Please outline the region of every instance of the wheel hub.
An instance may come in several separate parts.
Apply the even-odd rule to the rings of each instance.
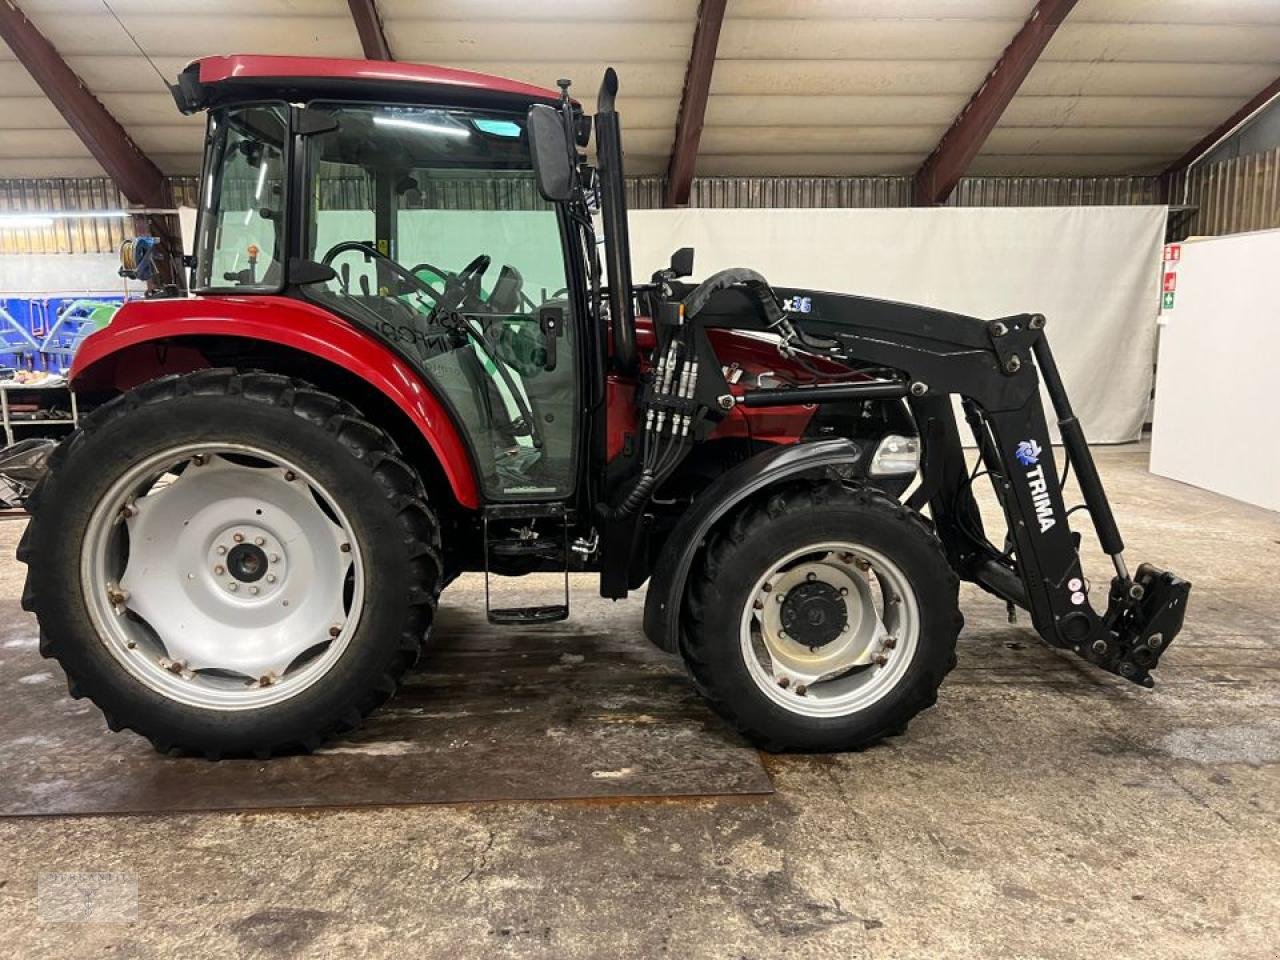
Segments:
[[[241,543],[228,552],[227,565],[227,570],[235,579],[243,583],[254,583],[261,579],[266,573],[268,562],[267,556],[263,550],[256,545]]]
[[[799,643],[812,649],[817,649],[835,640],[845,628],[848,618],[846,603],[835,586],[815,579],[796,587],[787,594],[782,607],[780,620],[787,633]]]
[[[202,511],[191,518],[190,526],[211,528],[205,537],[198,535],[190,540],[197,549],[204,540],[208,542],[204,565],[211,578],[203,583],[212,583],[216,591],[243,601],[269,597],[290,587],[291,565],[284,541],[295,534],[292,525],[268,506],[240,510],[242,520],[222,515],[222,511]]]

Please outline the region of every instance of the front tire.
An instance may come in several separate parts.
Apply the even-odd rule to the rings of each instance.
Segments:
[[[348,404],[301,382],[273,374],[211,370],[153,380],[96,410],[52,456],[49,474],[27,504],[32,516],[17,555],[29,568],[22,604],[39,619],[42,654],[61,663],[72,697],[88,697],[102,710],[111,729],[132,728],[161,750],[216,758],[306,751],[359,726],[365,716],[394,693],[430,628],[442,580],[439,528],[417,476],[398,456],[392,441]]]
[[[958,608],[958,579],[945,559],[940,543],[919,515],[873,488],[832,483],[791,484],[743,506],[713,533],[691,577],[685,600],[681,652],[697,686],[715,709],[742,734],[767,749],[828,752],[860,749],[902,731],[915,715],[935,702],[940,683],[955,663],[956,638],[963,621]]]

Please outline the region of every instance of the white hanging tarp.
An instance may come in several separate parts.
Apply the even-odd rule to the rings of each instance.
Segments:
[[[726,267],[747,266],[764,274],[773,284],[859,294],[933,306],[986,319],[1027,312],[1042,312],[1048,319],[1047,332],[1076,411],[1091,442],[1124,442],[1139,439],[1151,390],[1165,207],[1151,206],[1029,208],[827,209],[704,209],[633,211],[630,220],[634,276],[639,282],[664,265],[678,246],[696,247],[696,280]]]

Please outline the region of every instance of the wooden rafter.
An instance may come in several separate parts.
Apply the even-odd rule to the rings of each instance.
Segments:
[[[1076,0],[1040,0],[1030,17],[1008,45],[988,75],[915,175],[913,187],[913,198],[916,205],[929,206],[944,202],[964,175],[1057,29],[1075,5]]]
[[[365,58],[371,60],[394,60],[390,50],[376,4],[376,0],[347,0],[360,40]]]
[[[130,202],[146,207],[168,207],[169,193],[165,178],[159,169],[134,143],[120,124],[91,92],[50,43],[11,0],[0,0],[0,35],[72,129]]]
[[[727,0],[701,0],[687,70],[667,178],[666,206],[671,207],[688,203],[720,34]]]

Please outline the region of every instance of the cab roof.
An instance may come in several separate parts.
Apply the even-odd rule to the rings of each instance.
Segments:
[[[534,103],[557,103],[561,97],[558,91],[480,73],[430,65],[383,61],[289,56],[231,55],[207,57],[194,61],[180,74],[177,84],[171,88],[180,109],[187,114],[223,103],[262,99],[282,99],[299,102],[320,98],[377,102],[412,102],[445,105],[474,105],[523,109]]]

